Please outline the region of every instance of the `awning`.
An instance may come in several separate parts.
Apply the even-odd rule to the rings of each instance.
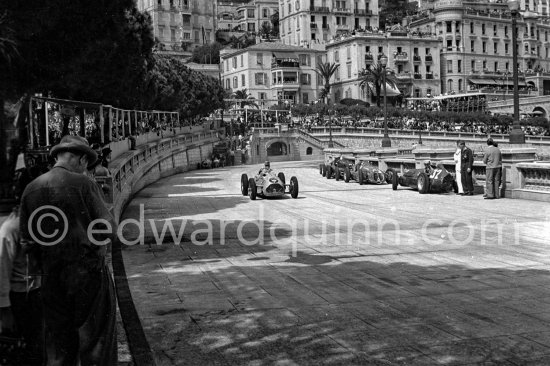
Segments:
[[[510,80],[506,80],[499,82],[499,85],[504,85],[513,86],[513,80],[509,79]],[[527,85],[525,81],[519,80],[518,82],[518,86],[522,87]]]
[[[288,59],[299,60],[298,54],[290,52],[286,53],[278,52],[273,52],[273,57],[277,59]]]
[[[394,97],[402,94],[400,90],[392,88],[387,82],[386,84],[386,96],[389,97]],[[371,82],[369,82],[369,88],[374,91],[375,91],[375,88]],[[382,96],[383,96],[384,89],[382,84],[381,89]]]
[[[469,79],[469,82],[474,84],[483,85],[498,85],[496,82],[496,81],[489,79],[477,79],[471,78],[473,79]]]
[[[507,85],[508,86],[513,86],[513,82],[512,78],[502,80],[500,79],[477,79],[474,78],[467,80],[471,83],[481,85],[503,86]],[[520,80],[519,82],[518,80],[518,86],[522,87],[527,85],[524,81]]]

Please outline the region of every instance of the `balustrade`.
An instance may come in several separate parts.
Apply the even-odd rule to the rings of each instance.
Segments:
[[[540,191],[550,192],[550,164],[546,163],[520,163],[516,165],[520,175],[520,188],[525,190]]]

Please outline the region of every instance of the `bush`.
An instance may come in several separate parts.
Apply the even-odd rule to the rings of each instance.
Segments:
[[[365,107],[369,107],[371,105],[367,102],[359,99],[346,98],[339,100],[339,104],[345,105],[348,106],[352,106],[357,105]]]

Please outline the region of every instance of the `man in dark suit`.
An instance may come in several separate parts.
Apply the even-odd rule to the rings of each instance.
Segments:
[[[473,153],[471,149],[465,146],[465,141],[459,141],[459,146],[461,150],[461,177],[464,193],[464,195],[473,195],[474,193],[473,181],[472,177],[473,173],[473,161],[474,163]]]

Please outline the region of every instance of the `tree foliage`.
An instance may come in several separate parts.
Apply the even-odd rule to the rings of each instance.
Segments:
[[[191,57],[191,61],[196,63],[203,64],[219,64],[220,60],[220,52],[222,45],[217,42],[212,43],[204,45],[200,47],[195,48]]]
[[[219,80],[192,70],[185,66],[184,62],[174,57],[159,55],[154,55],[153,60],[153,67],[146,80],[146,109],[174,110],[178,110],[182,116],[189,118],[197,116],[204,116],[210,114],[215,110],[223,107],[224,100],[226,93]]]
[[[91,2],[83,0],[51,0],[47,2],[36,0],[4,2],[7,16],[14,29],[22,61],[17,63],[14,71],[8,74],[0,70],[0,84],[11,86],[13,92],[20,94],[27,92],[33,93],[37,92],[58,97],[108,103],[126,108],[139,107],[142,82],[149,66],[148,62],[154,42],[149,14],[138,12],[133,0],[116,0],[108,2]]]
[[[325,63],[319,62],[315,70],[322,78],[324,82],[324,87],[321,92],[320,98],[325,100],[327,104],[330,93],[331,86],[330,83],[330,79],[334,73],[335,73],[339,66],[339,64],[332,63],[326,62]]]
[[[386,84],[393,88],[397,88],[397,79],[392,71],[384,67],[379,63],[377,63],[364,69],[360,73],[360,87],[366,89],[372,95],[376,96],[376,102],[378,107],[380,107],[381,103],[383,85],[384,77],[385,72],[385,76]]]

